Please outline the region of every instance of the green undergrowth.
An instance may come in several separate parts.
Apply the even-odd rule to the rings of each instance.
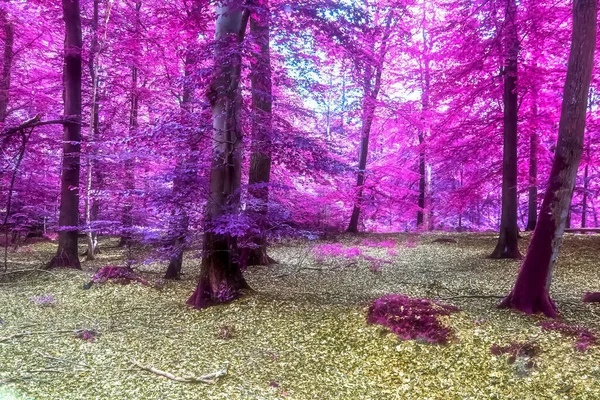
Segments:
[[[290,242],[272,247],[269,254],[281,263],[270,267],[250,267],[245,276],[255,292],[230,304],[197,311],[183,305],[194,288],[200,261],[192,251],[186,254],[183,280],[154,286],[105,284],[82,290],[97,267],[122,263],[127,253],[114,247],[114,240],[103,241],[104,251],[95,262],[83,262],[84,271],[21,272],[0,277],[0,399],[477,399],[600,399],[600,346],[593,346],[584,354],[573,349],[574,339],[539,329],[541,318],[495,309],[496,297],[509,292],[518,268],[518,261],[486,259],[496,243],[493,234],[457,234],[341,236],[338,240],[347,248],[357,247],[369,257],[389,260],[377,271],[371,270],[368,259],[329,256],[315,259],[315,247],[326,242]],[[453,340],[446,347],[399,340],[381,327],[365,325],[365,314],[369,301],[389,292],[436,299],[461,307],[462,311],[442,319],[454,332]],[[600,305],[581,303],[584,291],[600,291],[599,236],[570,235],[565,240],[553,286],[553,295],[566,323],[579,324],[600,335]],[[504,346],[514,342],[534,342],[540,349],[532,368],[522,372],[503,355],[495,356],[489,351],[493,344]],[[9,272],[36,268],[56,250],[53,244],[41,243],[9,252]],[[198,376],[220,370],[228,363],[228,374],[213,384],[177,382],[135,367],[130,360],[184,377]],[[153,263],[140,266],[141,275],[157,283],[165,264]],[[365,246],[363,240],[396,242],[391,256],[386,248]],[[96,333],[95,341],[85,341],[68,331],[86,329]],[[50,296],[55,301],[45,305],[34,302],[34,296]],[[439,237],[456,239],[457,243],[432,243]],[[39,333],[5,340],[12,335],[26,332]],[[138,250],[135,256],[142,258],[144,251]],[[520,247],[525,252],[527,236]]]

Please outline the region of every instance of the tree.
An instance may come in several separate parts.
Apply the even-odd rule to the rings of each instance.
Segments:
[[[203,255],[199,281],[196,290],[186,303],[196,308],[203,308],[216,303],[221,303],[233,300],[241,295],[241,290],[249,288],[240,269],[238,255],[237,236],[222,225],[226,220],[235,218],[239,212],[240,201],[242,128],[240,119],[242,100],[239,86],[241,75],[241,60],[240,45],[244,37],[249,16],[249,10],[244,10],[240,0],[232,0],[218,5],[215,32],[215,61],[213,81],[208,94],[212,109],[213,121],[213,151],[210,175],[210,191],[206,209]]]
[[[500,303],[499,307],[510,307],[529,314],[541,312],[550,317],[557,317],[557,309],[549,294],[549,290],[570,206],[578,168],[583,151],[588,95],[593,66],[596,43],[597,0],[574,0],[573,5],[573,31],[558,131],[558,139],[549,179],[535,230],[526,256],[524,260],[511,293]]]
[[[3,52],[2,74],[0,77],[0,122],[5,122],[8,107],[11,76],[13,57],[14,31],[14,25],[5,11],[1,11],[0,18],[3,24],[4,41]]]
[[[272,105],[272,92],[270,50],[270,9],[268,0],[258,0],[250,19],[250,31],[256,44],[255,59],[252,65],[251,75],[253,119],[252,124],[252,152],[250,157],[249,186],[248,190],[251,206],[256,215],[256,226],[258,233],[249,249],[246,261],[248,265],[268,265],[275,261],[267,255],[265,232],[268,227],[267,220],[271,166]]]
[[[81,269],[78,254],[79,198],[79,188],[81,124],[82,37],[79,0],[62,0],[63,16],[65,23],[65,32],[63,78],[64,90],[63,94],[65,119],[63,135],[63,157],[60,200],[59,229],[59,244],[56,256],[48,263],[47,268],[62,267]]]
[[[369,59],[361,60],[363,64],[362,73],[362,85],[363,91],[361,124],[361,135],[356,190],[352,213],[348,227],[346,231],[352,233],[358,233],[358,225],[363,198],[363,193],[366,176],[366,171],[369,148],[369,140],[377,106],[377,98],[381,89],[383,69],[386,55],[388,50],[387,46],[391,33],[391,26],[393,15],[390,11],[381,34],[381,40],[379,44],[379,53],[375,53],[375,33],[381,29],[373,29],[368,38],[370,42],[369,44],[370,54],[376,55],[373,60]]]
[[[134,204],[133,199],[135,188],[135,157],[130,151],[125,161],[125,197],[122,212],[122,228],[119,246],[126,246],[131,244],[133,232],[133,217],[132,213]],[[139,123],[138,119],[139,111],[139,96],[138,79],[139,71],[138,64],[139,60],[134,58],[131,68],[131,87],[129,121],[129,140],[126,146],[131,151],[131,141],[137,133]],[[135,1],[135,10],[134,33],[135,38],[139,41],[141,23],[140,16],[140,12],[142,5],[142,0]]]
[[[505,63],[503,72],[504,80],[504,92],[503,96],[504,108],[504,140],[502,178],[502,211],[499,240],[490,258],[521,258],[518,247],[517,200],[517,176],[518,172],[517,157],[517,132],[518,110],[517,79],[517,64],[519,49],[519,41],[516,20],[516,0],[507,0],[505,28]]]

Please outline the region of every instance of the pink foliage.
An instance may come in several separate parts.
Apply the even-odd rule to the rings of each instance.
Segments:
[[[120,284],[128,284],[132,282],[137,282],[143,285],[149,285],[149,282],[146,280],[137,276],[134,272],[129,269],[125,267],[115,266],[106,266],[101,268],[96,272],[92,278],[92,281],[98,283],[109,281]]]
[[[367,315],[367,323],[372,324],[378,324],[387,327],[402,340],[418,339],[428,343],[447,344],[452,334],[452,330],[442,325],[437,318],[460,310],[455,306],[439,304],[427,299],[411,298],[405,295],[391,294],[377,299],[370,305]]]
[[[584,352],[589,348],[589,346],[597,344],[597,337],[588,329],[580,326],[570,325],[556,321],[546,321],[539,323],[543,330],[557,331],[565,336],[577,338],[574,348],[579,351]]]

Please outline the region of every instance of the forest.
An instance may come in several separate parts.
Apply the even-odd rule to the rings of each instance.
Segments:
[[[597,58],[597,0],[0,0],[0,400],[139,399],[600,399],[600,155],[600,65]]]

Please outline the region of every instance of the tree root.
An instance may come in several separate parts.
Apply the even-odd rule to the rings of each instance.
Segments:
[[[157,369],[151,366],[144,365],[133,359],[130,362],[130,363],[145,371],[151,372],[157,375],[162,376],[175,381],[185,383],[199,383],[214,384],[217,379],[228,374],[228,363],[226,363],[224,369],[198,377],[180,377],[168,372]]]

